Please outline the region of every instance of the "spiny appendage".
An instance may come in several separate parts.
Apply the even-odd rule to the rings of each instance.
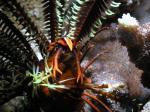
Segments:
[[[101,101],[101,100],[94,96],[86,92],[83,92],[82,94],[90,98],[91,98],[101,104],[108,112],[112,112],[108,106]],[[81,98],[86,102],[95,110],[98,112],[100,112],[100,111],[93,103],[83,96]]]
[[[107,84],[101,85],[95,85],[94,83],[94,85],[90,83],[84,83],[84,85],[83,86],[89,90],[91,90],[95,95],[90,94],[87,92],[83,92],[81,98],[81,99],[90,105],[96,112],[100,112],[101,111],[97,108],[99,107],[96,107],[94,103],[89,100],[88,100],[87,96],[88,97],[97,102],[105,108],[108,112],[113,112],[111,110],[105,103],[95,96],[96,95],[102,94],[101,95],[109,98],[113,100],[119,99],[121,97],[112,94],[108,92],[104,92],[104,91],[100,89],[108,88],[108,85]],[[83,104],[82,109],[84,111],[83,105],[84,106]],[[85,96],[87,97],[84,97]]]
[[[87,103],[97,112],[101,112],[91,101],[86,98],[87,97],[82,96],[81,98]]]

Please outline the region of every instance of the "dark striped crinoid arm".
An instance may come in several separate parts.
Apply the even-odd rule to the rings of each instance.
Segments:
[[[25,88],[29,85],[27,84],[33,79],[29,77],[27,77],[24,75],[25,74],[25,70],[23,69],[26,69],[21,66],[16,65],[15,63],[9,60],[7,56],[6,57],[2,55],[1,54],[3,52],[0,52],[0,84],[1,84],[0,89],[0,105],[1,105],[7,102],[13,98],[17,96],[22,95],[25,90],[26,92]]]
[[[6,15],[0,11],[0,82],[1,86],[0,91],[0,105],[10,100],[10,99],[22,94],[22,93],[28,84],[31,80],[32,79],[28,79],[25,75],[26,71],[32,71],[32,67],[34,63],[38,62],[38,59],[32,49],[30,45],[26,39],[28,37],[26,37],[17,29]]]
[[[74,39],[77,41],[81,40],[82,38],[87,36],[90,37],[95,37],[96,33],[96,32],[102,25],[102,21],[108,17],[114,14],[116,14],[109,9],[114,8],[115,8],[119,7],[120,3],[115,2],[112,0],[76,0],[71,3],[69,8],[70,8],[67,13],[65,17],[67,21],[67,23],[65,23],[70,25],[69,34],[68,32],[67,37]]]
[[[0,105],[1,105],[7,102],[13,98],[17,96],[22,95],[23,92],[27,90],[24,89],[28,86],[28,84],[32,79],[31,77],[27,77],[25,76],[26,68],[23,66],[19,66],[21,65],[15,64],[17,63],[10,60],[10,56],[7,55],[7,53],[0,50],[0,85],[1,83],[0,90]],[[1,47],[0,45],[0,49],[2,49]]]
[[[25,39],[28,38],[23,35],[22,34],[13,24],[4,13],[0,12],[0,47],[1,47],[0,51],[1,55],[13,62],[15,64],[23,67],[27,69],[29,65],[33,65],[31,64],[38,61],[38,60],[37,56],[36,56],[27,40]]]
[[[64,28],[63,22],[64,20],[65,6],[66,0],[43,0],[42,3],[43,5],[43,9],[45,21],[45,28],[47,31],[51,41],[54,42],[56,38],[60,38],[62,34],[62,32]]]
[[[48,41],[46,37],[45,36],[42,31],[41,32],[35,24],[30,17],[29,18],[27,14],[24,10],[24,9],[19,2],[16,1],[18,0],[1,0],[0,3],[0,7],[3,12],[10,18],[19,29],[20,30],[22,31],[25,36],[26,34],[27,39],[32,41],[32,43],[34,43],[39,49],[42,54],[44,54],[44,52],[46,48],[47,47],[44,47],[48,45]]]

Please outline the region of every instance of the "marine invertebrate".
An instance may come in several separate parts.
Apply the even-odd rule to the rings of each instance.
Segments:
[[[110,112],[111,111],[101,100],[94,96],[84,91],[87,90],[91,90],[97,93],[96,88],[100,90],[97,92],[109,97],[118,98],[108,93],[104,92],[100,89],[108,86],[106,85],[95,85],[91,84],[91,79],[87,77],[86,72],[88,68],[96,59],[98,57],[104,53],[97,53],[97,56],[90,60],[86,66],[82,68],[80,64],[87,52],[90,47],[89,43],[88,43],[91,39],[87,37],[95,37],[95,36],[102,25],[103,21],[105,21],[111,16],[115,14],[113,10],[119,7],[121,3],[118,3],[112,0],[75,0],[67,4],[67,0],[43,0],[42,2],[44,11],[45,23],[45,27],[47,31],[48,36],[36,27],[36,26],[32,21],[27,15],[24,10],[19,3],[15,0],[7,0],[5,1],[0,1],[0,8],[1,6],[0,15],[0,27],[1,25],[0,32],[0,48],[1,46],[0,55],[2,58],[2,63],[0,66],[0,70],[2,71],[2,75],[14,73],[15,74],[22,75],[21,84],[14,88],[16,89],[14,90],[21,89],[11,96],[8,96],[8,99],[13,97],[25,91],[31,99],[31,103],[39,106],[38,111],[41,107],[45,111],[79,111],[83,109],[84,101],[88,103],[92,108],[98,112],[101,111],[92,102],[85,97],[86,96],[93,99],[105,107],[106,110]],[[32,46],[35,46],[38,51],[38,56],[37,53]],[[2,94],[6,94],[5,90],[2,90]],[[1,104],[6,101],[5,96]],[[36,111],[34,105],[32,109]],[[45,56],[48,59],[44,60]],[[10,89],[9,91],[14,91]]]

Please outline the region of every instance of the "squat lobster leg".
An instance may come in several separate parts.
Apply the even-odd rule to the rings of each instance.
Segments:
[[[75,58],[76,58],[77,72],[77,82],[81,81],[81,84],[83,84],[83,72],[81,71],[80,62],[78,54],[76,50],[74,50]]]
[[[56,77],[56,72],[60,73],[61,74],[62,74],[61,70],[58,68],[58,58],[62,50],[62,48],[59,48],[56,52],[54,56],[53,63],[53,71],[52,69],[53,75],[54,80]]]

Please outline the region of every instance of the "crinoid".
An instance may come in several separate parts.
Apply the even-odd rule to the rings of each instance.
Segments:
[[[91,90],[96,92],[95,88],[99,89],[108,87],[105,85],[93,85],[91,79],[86,76],[86,71],[91,64],[101,55],[105,52],[99,53],[89,61],[85,67],[81,67],[81,63],[91,46],[89,42],[97,33],[102,26],[102,22],[107,21],[107,17],[111,16],[115,14],[115,9],[119,7],[121,3],[115,2],[115,0],[74,0],[70,2],[67,0],[42,0],[45,23],[45,28],[47,31],[48,35],[37,28],[34,23],[28,16],[17,0],[1,0],[0,3],[0,57],[1,61],[0,66],[0,71],[2,79],[8,79],[8,84],[4,83],[1,92],[1,97],[0,104],[2,104],[14,97],[20,95],[24,92],[26,92],[28,97],[29,97],[33,106],[30,111],[36,111],[41,109],[47,112],[49,111],[54,112],[62,111],[65,112],[80,111],[84,111],[83,104],[84,106],[84,101],[90,105],[95,111],[100,112],[99,108],[90,101],[85,97],[88,97],[96,101],[101,105],[104,106],[105,110],[111,112],[111,110],[99,99],[96,97],[84,91],[86,90]],[[100,90],[99,93],[108,97],[117,98],[109,93],[106,93]],[[18,83],[12,84],[13,82],[9,81],[12,78]],[[13,75],[18,77],[9,77]],[[38,52],[35,51],[35,47],[36,49]]]

